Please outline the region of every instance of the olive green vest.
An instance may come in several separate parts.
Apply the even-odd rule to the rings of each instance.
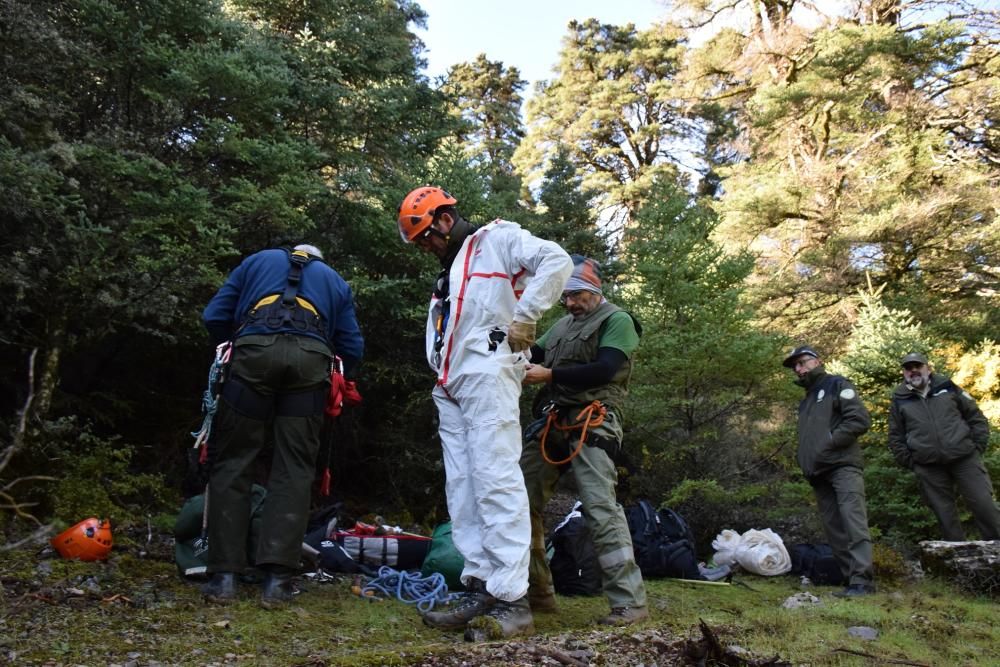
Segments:
[[[558,321],[549,332],[546,339],[546,354],[544,366],[555,369],[590,363],[597,359],[601,326],[612,315],[622,309],[606,301],[581,319],[574,319],[572,315],[568,315]],[[627,358],[609,384],[583,389],[568,385],[553,383],[550,388],[550,398],[559,406],[587,405],[596,399],[611,408],[621,407],[627,394],[627,386],[631,373],[631,360]]]

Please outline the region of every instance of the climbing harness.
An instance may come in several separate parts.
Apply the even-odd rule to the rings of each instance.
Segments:
[[[435,572],[425,577],[416,572],[398,571],[388,566],[381,566],[376,577],[368,581],[361,589],[360,596],[369,597],[378,594],[388,597],[393,597],[407,604],[414,604],[422,612],[431,611],[436,604],[448,602],[458,597],[458,593],[449,593],[443,574]]]
[[[216,347],[215,356],[209,371],[207,387],[203,394],[202,401],[202,410],[204,417],[200,430],[191,434],[195,438],[194,449],[200,449],[199,456],[199,463],[205,463],[207,456],[207,443],[211,433],[212,425],[228,367],[231,359],[232,345],[231,341],[226,341]]]
[[[303,251],[290,251],[288,257],[290,263],[286,286],[282,294],[271,294],[259,300],[247,313],[244,324],[258,323],[274,330],[289,328],[318,335],[326,342],[327,338],[325,322],[317,310],[309,301],[297,295],[303,269],[315,258]]]
[[[568,463],[578,455],[585,443],[588,429],[603,424],[608,409],[599,401],[595,400],[582,409],[570,424],[562,425],[558,423],[559,412],[555,403],[551,403],[542,410],[547,414],[545,424],[541,431],[540,440],[540,448],[543,459],[551,465],[559,466]],[[545,447],[547,436],[551,427],[564,432],[581,430],[579,441],[568,457],[560,461],[555,461],[550,458]]]

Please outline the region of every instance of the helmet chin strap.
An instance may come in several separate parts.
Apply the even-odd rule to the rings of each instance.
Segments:
[[[446,246],[446,250],[445,254],[441,259],[442,266],[449,267],[458,253],[467,236],[477,228],[462,218],[456,216],[453,220],[453,224],[447,233],[438,232],[439,236],[445,240]]]
[[[450,231],[447,233],[443,233],[432,226],[428,228],[427,234],[433,236],[443,239],[446,243],[450,240],[451,236]]]

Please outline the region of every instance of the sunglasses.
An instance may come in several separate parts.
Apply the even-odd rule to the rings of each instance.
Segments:
[[[570,292],[566,292],[561,295],[559,301],[560,305],[566,306],[567,301],[571,299],[575,301],[580,299],[582,295],[586,294],[588,290],[577,290]]]

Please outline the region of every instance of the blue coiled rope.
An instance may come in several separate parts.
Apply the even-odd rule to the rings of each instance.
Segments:
[[[449,593],[444,577],[440,572],[424,576],[417,572],[397,571],[388,566],[381,566],[378,571],[377,576],[366,583],[362,588],[362,595],[368,592],[379,593],[387,597],[393,597],[407,604],[415,604],[421,612],[431,611],[437,603],[446,603],[456,597],[458,593]]]

